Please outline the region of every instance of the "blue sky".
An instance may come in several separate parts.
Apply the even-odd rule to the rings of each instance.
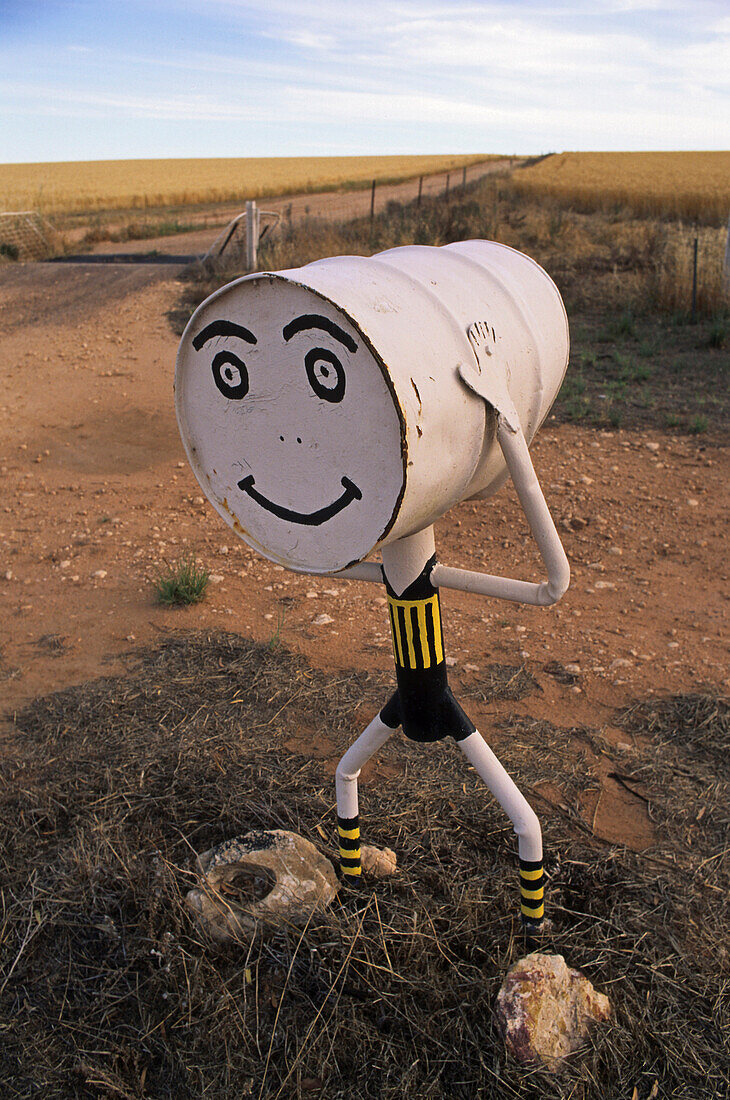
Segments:
[[[0,0],[0,162],[148,157],[318,155],[411,153],[532,152],[571,149],[730,149],[730,5],[727,0],[521,0],[486,2],[379,0]]]

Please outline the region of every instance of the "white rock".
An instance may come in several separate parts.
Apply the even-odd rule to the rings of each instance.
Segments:
[[[99,569],[92,574],[93,577],[99,579],[104,579],[107,575],[107,570]]]
[[[381,849],[375,846],[367,845],[361,845],[361,864],[363,872],[371,877],[378,878],[388,877],[397,873],[397,858],[392,849],[388,848]]]
[[[335,621],[332,617],[324,613],[322,613],[314,618],[313,625],[318,626],[327,625]]]
[[[510,969],[498,994],[496,1005],[497,1022],[508,1050],[521,1064],[538,1063],[553,1071],[559,1068],[561,1061],[585,1043],[591,1024],[610,1019],[612,1006],[606,996],[596,992],[590,982],[578,971],[568,968],[562,955],[549,955],[535,952],[522,959]]]
[[[225,578],[224,576],[220,574],[213,573],[209,575],[209,581],[214,584],[218,584],[223,582]]]
[[[326,908],[334,898],[339,888],[334,866],[308,840],[297,834],[283,829],[250,833],[223,843],[199,856],[196,864],[201,878],[200,885],[187,893],[186,904],[212,938],[219,942],[241,941],[255,933],[263,925],[304,925],[313,911]]]

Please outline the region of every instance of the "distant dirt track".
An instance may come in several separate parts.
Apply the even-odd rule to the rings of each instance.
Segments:
[[[119,300],[154,283],[175,277],[176,268],[168,262],[135,264],[128,261],[121,263],[29,263],[0,265],[0,333],[7,335],[22,327],[42,321],[63,324],[88,317],[89,313]],[[193,215],[197,219],[215,220],[217,224],[195,231],[163,237],[125,242],[101,242],[88,251],[90,255],[140,255],[155,252],[165,257],[203,255],[241,208],[237,206],[213,207]],[[372,192],[368,189],[315,193],[262,200],[259,208],[283,213],[291,208],[291,219],[296,222],[310,216],[336,220],[344,220],[369,214]],[[408,202],[418,196],[418,178],[400,183],[376,186],[375,209],[380,210],[390,201]],[[448,174],[450,193],[457,193],[462,183],[462,169],[423,177],[423,196],[434,196],[445,192]],[[471,182],[520,163],[512,157],[467,166],[466,180]]]
[[[242,210],[244,203],[235,205],[212,207],[204,214],[197,213],[188,220],[216,219],[216,226],[161,238],[124,242],[101,242],[91,250],[94,254],[113,253],[143,253],[154,251],[165,254],[204,254],[228,222]],[[296,222],[309,216],[334,220],[345,220],[369,214],[371,201],[371,189],[322,192],[259,200],[258,206],[262,210],[268,210],[282,214],[291,211],[291,219]],[[417,178],[399,183],[376,185],[375,208],[378,212],[390,201],[406,202],[417,198],[419,182]],[[448,175],[450,193],[458,192],[463,180],[462,170],[423,177],[423,196],[434,196],[445,192]],[[501,158],[467,166],[466,179],[468,183],[522,163],[514,158]]]

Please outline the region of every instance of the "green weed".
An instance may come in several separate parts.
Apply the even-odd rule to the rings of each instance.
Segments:
[[[726,320],[718,320],[713,324],[708,337],[707,343],[710,348],[721,349],[725,347],[728,340],[728,335],[730,328],[730,322]]]
[[[280,608],[278,613],[276,626],[273,631],[268,643],[268,647],[270,651],[276,650],[281,644],[281,631],[284,623],[285,613],[285,608]]]
[[[204,597],[210,577],[209,571],[204,567],[199,565],[192,556],[184,557],[173,563],[167,563],[166,569],[160,572],[154,582],[155,592],[158,602],[168,606],[188,605],[201,601]]]
[[[615,325],[615,331],[616,335],[633,336],[636,334],[634,317],[631,310],[626,310],[617,321]]]
[[[638,363],[629,357],[616,354],[614,359],[619,369],[619,377],[624,382],[632,382],[645,381],[652,376],[652,370],[646,363]]]

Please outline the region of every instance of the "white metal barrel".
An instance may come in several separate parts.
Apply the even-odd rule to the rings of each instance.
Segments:
[[[496,418],[459,377],[459,365],[475,363],[466,330],[476,321],[487,322],[493,333],[495,354],[507,365],[510,391],[526,438],[530,441],[557,395],[568,360],[568,327],[562,300],[550,277],[530,258],[494,241],[466,241],[440,248],[413,246],[394,249],[371,257],[334,257],[293,270],[249,275],[216,292],[197,309],[183,335],[177,359],[176,406],[181,435],[192,467],[208,498],[242,538],[269,558],[297,571],[333,573],[367,557],[378,547],[428,526],[463,498],[494,493],[507,474],[496,436]]]

